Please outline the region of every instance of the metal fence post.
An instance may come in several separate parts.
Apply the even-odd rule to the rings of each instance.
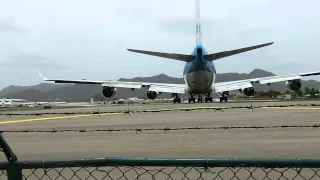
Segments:
[[[7,172],[8,180],[22,180],[23,175],[22,174],[22,169],[20,168],[13,162],[12,164],[11,162],[7,170]]]
[[[22,180],[22,169],[17,166],[16,161],[18,160],[17,157],[11,149],[7,142],[5,140],[2,134],[2,132],[0,132],[0,147],[5,155],[7,159],[9,162],[9,166],[7,170],[7,172],[8,180]]]

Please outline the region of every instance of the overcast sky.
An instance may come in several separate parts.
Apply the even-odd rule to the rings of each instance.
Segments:
[[[8,1],[0,0],[0,68],[1,72],[0,83],[0,89],[10,85],[33,85],[42,82],[37,73],[39,71],[50,78],[67,78],[103,80],[116,80],[122,77],[127,78],[157,75],[163,73],[175,77],[182,77],[183,62],[128,52],[125,48],[133,48],[165,52],[190,54],[195,45],[195,0],[76,0],[14,0]],[[209,53],[237,48],[275,41],[273,45],[257,50],[215,61],[218,73],[233,72],[247,73],[256,68],[264,69],[277,74],[282,74],[313,71],[320,70],[320,21],[319,0],[223,0],[200,0],[203,38],[203,44]],[[319,76],[313,79],[320,80]]]

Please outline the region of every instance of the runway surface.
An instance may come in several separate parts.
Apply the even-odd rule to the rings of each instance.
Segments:
[[[127,105],[122,106],[116,105],[99,107],[100,112],[118,111],[121,113],[107,113],[99,115],[85,114],[98,110],[98,107],[92,107],[65,109],[28,111],[13,113],[73,112],[80,112],[84,114],[64,115],[18,116],[0,116],[0,131],[57,131],[66,130],[62,132],[5,132],[4,136],[20,160],[26,160],[80,158],[111,157],[155,157],[200,158],[320,158],[319,147],[320,129],[311,127],[285,127],[289,126],[311,126],[320,124],[320,107],[314,106],[298,106],[283,108],[261,108],[252,110],[247,108],[237,109],[224,109],[223,112],[210,109],[187,111],[169,111],[153,113],[151,112],[126,114],[122,112],[129,109],[129,111],[179,108],[216,107],[222,107],[251,106],[251,103],[214,103],[207,104]],[[320,104],[316,101],[306,102],[254,102],[253,106],[287,105],[298,104],[303,105]],[[223,127],[239,127],[243,128],[223,129]],[[0,159],[5,159],[4,155],[0,154]],[[251,128],[257,125],[261,128]],[[185,129],[197,127],[199,129]],[[162,130],[167,127],[167,131]]]

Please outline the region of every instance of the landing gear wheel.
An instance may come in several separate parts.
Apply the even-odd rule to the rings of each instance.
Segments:
[[[202,97],[199,97],[198,99],[198,103],[202,103],[203,102]]]
[[[173,103],[181,103],[181,99],[179,98],[174,98],[173,101]]]
[[[221,97],[220,98],[220,102],[224,102],[223,101],[227,102],[229,93],[228,91],[224,92],[223,92]]]
[[[172,97],[175,97],[173,99],[173,103],[181,103],[181,99],[179,94],[174,93],[173,92]]]
[[[188,98],[188,103],[192,103],[191,102],[195,103],[195,101],[196,103],[195,98]]]
[[[206,93],[208,94],[204,94],[206,95],[205,98],[205,102],[207,103],[208,102],[212,102],[212,98],[210,93]]]
[[[209,102],[213,102],[213,101],[212,97],[205,97],[205,101],[206,103]]]
[[[220,102],[224,102],[223,101],[227,102],[228,98],[229,97],[220,97]]]

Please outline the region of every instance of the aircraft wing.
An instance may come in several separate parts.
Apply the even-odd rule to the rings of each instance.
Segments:
[[[184,84],[179,84],[159,83],[139,82],[129,82],[121,81],[103,80],[97,81],[82,79],[84,80],[77,80],[57,79],[49,79],[44,76],[40,73],[39,72],[40,77],[45,81],[50,81],[55,83],[72,84],[101,84],[102,87],[106,87],[106,86],[110,87],[123,88],[136,89],[140,89],[143,87],[148,87],[150,91],[154,91],[170,93],[184,94],[186,85]]]
[[[303,77],[308,76],[320,75],[320,71],[316,72],[312,72],[293,74],[286,75],[272,76],[266,77],[256,78],[241,80],[225,82],[215,83],[214,86],[215,92],[220,92],[237,90],[252,87],[253,82],[254,83],[265,84],[269,84],[277,82],[282,82],[291,80],[300,79]]]

